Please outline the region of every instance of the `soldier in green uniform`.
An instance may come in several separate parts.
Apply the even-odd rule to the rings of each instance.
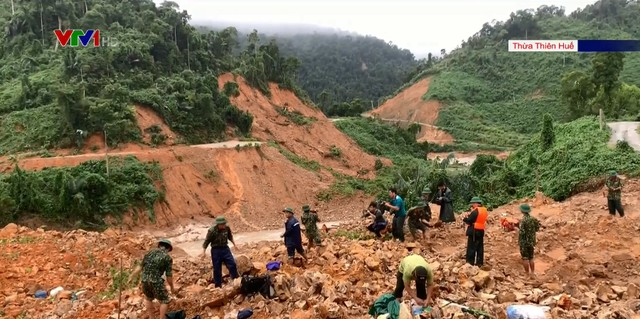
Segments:
[[[540,224],[538,220],[530,215],[531,209],[528,204],[520,204],[520,210],[524,216],[518,225],[519,229],[519,236],[518,241],[524,269],[528,275],[533,276],[535,271],[534,256],[534,250],[536,243],[536,233],[540,228]]]
[[[420,205],[413,207],[407,212],[408,216],[408,223],[409,229],[414,241],[417,241],[417,237],[416,234],[419,229],[422,234],[422,239],[426,240],[427,223],[431,220],[431,213],[428,196],[432,193],[426,186],[422,193],[423,201]]]
[[[172,275],[172,259],[169,253],[172,249],[172,245],[169,240],[163,239],[159,241],[157,248],[149,251],[144,257],[141,264],[137,266],[130,278],[129,283],[142,272],[141,280],[142,286],[142,291],[145,296],[146,307],[150,318],[165,318],[170,298],[164,283],[163,274],[164,274],[169,285],[172,293],[175,294],[175,290]],[[160,303],[160,316],[156,317],[153,302],[156,298]]]
[[[214,286],[218,288],[222,287],[222,266],[224,263],[229,271],[230,278],[233,279],[240,277],[239,276],[235,259],[227,243],[230,242],[236,247],[236,246],[231,229],[227,224],[227,220],[222,216],[218,216],[215,221],[215,225],[211,226],[208,231],[203,246],[202,259],[206,254],[206,250],[210,244],[211,246],[211,254],[213,270],[213,278]]]
[[[317,224],[320,221],[316,211],[315,210],[311,210],[309,205],[305,205],[301,208],[303,208],[303,214],[301,220],[305,227],[305,233],[308,240],[308,250],[315,245],[321,246],[321,241],[320,234],[318,229]]]
[[[610,177],[606,180],[606,185],[608,192],[607,196],[608,202],[607,200],[609,212],[612,216],[615,216],[617,210],[621,217],[624,217],[624,210],[622,206],[621,199],[621,189],[623,185],[622,182],[618,176],[616,171],[610,171]]]

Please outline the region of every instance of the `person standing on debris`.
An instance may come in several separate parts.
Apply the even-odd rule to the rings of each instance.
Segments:
[[[377,238],[381,239],[383,238],[381,232],[383,230],[387,227],[387,222],[384,217],[383,212],[376,207],[378,206],[376,201],[372,201],[369,205],[365,213],[369,215],[374,217],[374,222],[367,226],[367,229],[375,234]]]
[[[306,263],[307,259],[302,243],[300,224],[294,216],[294,212],[292,208],[286,208],[281,212],[284,212],[287,219],[285,223],[285,232],[279,237],[284,238],[285,244],[287,251],[289,262],[293,263],[296,250],[301,256]]]
[[[538,220],[530,215],[531,207],[527,204],[520,205],[520,210],[524,215],[522,220],[517,224],[519,228],[519,236],[518,241],[524,269],[528,275],[533,276],[535,271],[534,256],[534,250],[536,243],[536,233],[540,228],[540,224]]]
[[[320,221],[316,210],[311,210],[309,205],[305,205],[301,208],[303,208],[302,222],[305,227],[305,234],[308,240],[308,250],[315,245],[321,246],[321,241],[320,234],[317,225]]]
[[[389,209],[391,214],[393,214],[392,225],[392,234],[394,238],[402,242],[405,240],[404,235],[404,228],[406,213],[403,199],[397,194],[397,190],[394,188],[389,188],[389,194],[392,202],[385,202],[385,206]]]
[[[619,212],[620,217],[624,217],[624,210],[622,206],[621,199],[621,189],[623,184],[616,171],[611,171],[609,177],[606,182],[606,186],[608,191],[607,197],[608,201],[607,202],[610,215],[615,216],[617,210],[618,214]]]
[[[438,191],[435,199],[435,203],[441,206],[440,209],[439,220],[445,223],[450,223],[455,222],[455,218],[453,204],[453,200],[452,191],[448,188],[444,182],[440,182],[438,186]]]
[[[175,290],[172,275],[172,258],[169,254],[172,250],[172,245],[169,240],[163,239],[158,242],[157,247],[149,251],[144,257],[141,264],[136,267],[129,280],[129,284],[135,278],[142,272],[141,281],[142,287],[142,291],[145,296],[145,303],[149,318],[165,318],[170,300],[169,295],[165,286],[164,279],[161,277],[165,274],[166,280],[170,287],[171,293],[175,295]],[[160,302],[159,317],[156,317],[153,301],[155,298]]]
[[[408,219],[408,223],[409,229],[414,241],[417,241],[417,237],[416,234],[419,229],[422,234],[422,239],[426,240],[427,223],[431,220],[431,212],[428,199],[424,200],[426,198],[432,193],[426,186],[422,193],[423,201],[421,205],[413,207],[407,211]]]
[[[467,244],[466,261],[467,263],[481,267],[483,266],[484,258],[484,233],[486,221],[488,217],[488,212],[486,208],[482,206],[482,200],[478,197],[473,197],[470,202],[473,210],[463,219],[463,222],[468,225],[466,233],[468,240]]]
[[[211,256],[213,268],[213,279],[214,285],[218,288],[222,286],[222,264],[224,263],[227,268],[232,279],[238,278],[239,276],[236,263],[233,255],[228,245],[229,240],[235,248],[236,246],[230,227],[227,226],[227,220],[222,216],[218,216],[215,221],[215,225],[209,228],[206,238],[203,244],[203,251],[202,258],[204,258],[206,254],[206,250],[210,244],[211,246]]]
[[[412,254],[402,259],[396,275],[397,282],[393,295],[401,302],[404,291],[419,305],[426,306],[431,306],[432,302],[434,285],[433,280],[433,273],[430,267],[424,258],[417,254]],[[411,287],[411,282],[415,281],[416,288],[414,291]]]

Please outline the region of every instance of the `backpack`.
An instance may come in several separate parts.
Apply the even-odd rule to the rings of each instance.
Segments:
[[[260,276],[256,276],[244,275],[241,280],[241,288],[240,290],[243,295],[248,296],[253,295],[259,293],[266,298],[270,299],[275,297],[275,290],[269,275]]]
[[[167,313],[166,314],[166,319],[186,319],[186,314],[184,310],[179,310],[181,311],[175,311]]]

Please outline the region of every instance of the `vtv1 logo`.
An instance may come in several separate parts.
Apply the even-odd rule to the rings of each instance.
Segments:
[[[73,47],[87,47],[93,41],[93,47],[108,46],[114,46],[114,42],[112,44],[108,37],[102,38],[99,29],[90,29],[86,30],[74,29],[65,30],[57,29],[54,33],[60,45],[64,47],[68,46]]]

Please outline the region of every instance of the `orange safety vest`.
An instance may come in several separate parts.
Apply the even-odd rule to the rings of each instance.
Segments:
[[[478,212],[478,215],[476,221],[473,226],[475,230],[483,230],[483,232],[485,228],[485,224],[488,216],[488,212],[486,208],[481,206],[476,208]]]

